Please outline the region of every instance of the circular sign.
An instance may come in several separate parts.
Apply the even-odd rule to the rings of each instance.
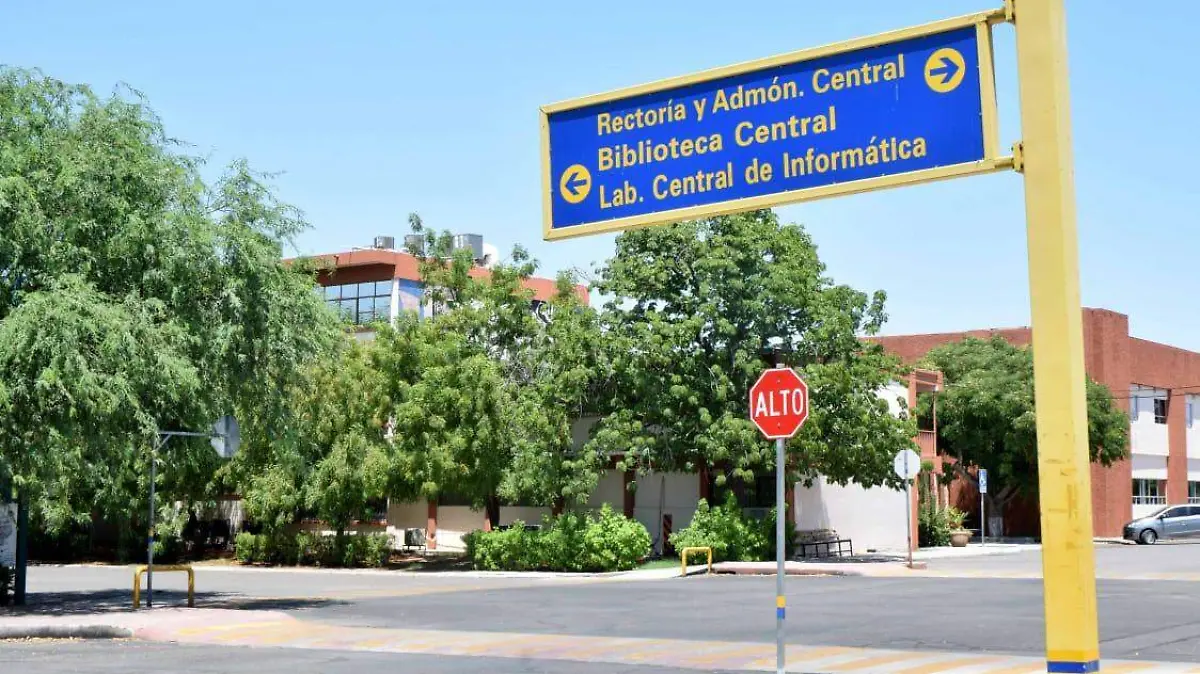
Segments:
[[[914,451],[910,449],[906,449],[900,451],[895,455],[893,465],[894,470],[898,477],[905,480],[909,480],[913,479],[920,473],[921,467],[921,460],[919,455]]]

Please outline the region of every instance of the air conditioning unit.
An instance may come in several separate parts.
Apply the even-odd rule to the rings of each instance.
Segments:
[[[474,234],[458,234],[454,236],[454,247],[456,250],[463,249],[471,250],[473,260],[480,261],[484,258],[484,245],[482,235]]]
[[[394,249],[395,245],[395,238],[391,236],[376,236],[374,239],[373,248],[377,249],[386,250]]]
[[[425,236],[421,234],[410,234],[404,236],[404,246],[406,251],[419,256],[424,256]]]

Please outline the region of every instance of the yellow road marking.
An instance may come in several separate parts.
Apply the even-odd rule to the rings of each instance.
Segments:
[[[1039,661],[1035,661],[996,669],[987,670],[982,674],[1026,674],[1043,672],[1045,668],[1045,664]]]
[[[683,645],[678,640],[670,639],[648,639],[641,642],[636,650],[626,652],[622,654],[623,659],[642,660],[663,651],[665,647],[669,648],[673,646],[677,648]]]
[[[1114,665],[1102,665],[1101,671],[1107,674],[1121,674],[1129,672],[1134,672],[1154,668],[1154,664],[1146,662],[1131,662]]]
[[[793,651],[790,647],[787,651],[785,660],[789,663],[799,661],[813,660],[849,652],[867,652],[863,649],[844,647],[820,647]],[[745,668],[753,669],[774,664],[776,659],[772,656],[768,658],[761,658],[747,664]]]
[[[225,631],[262,629],[287,624],[294,622],[290,620],[280,620],[276,621],[252,622],[202,626],[183,628],[173,631],[179,635],[199,635],[208,632],[221,632]]]
[[[751,645],[745,645],[705,654],[688,657],[680,661],[681,666],[696,665],[709,665],[718,662],[723,662],[732,658],[759,654],[769,649],[769,644],[761,643],[756,643]]]
[[[930,663],[919,665],[894,672],[893,674],[933,674],[969,666],[999,661],[1001,658],[993,657],[973,657],[970,658],[945,659]]]
[[[881,665],[910,660],[925,656],[918,653],[913,653],[905,653],[884,655],[866,658],[861,660],[856,660],[826,667],[825,669],[829,671],[851,671],[864,669]]]

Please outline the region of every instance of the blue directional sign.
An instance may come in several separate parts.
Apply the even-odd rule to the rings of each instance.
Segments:
[[[542,108],[544,236],[551,239],[673,221],[995,169],[995,108],[989,30],[979,21],[948,22],[780,57]]]
[[[988,474],[986,469],[980,469],[978,472],[978,482],[980,494],[988,494]]]

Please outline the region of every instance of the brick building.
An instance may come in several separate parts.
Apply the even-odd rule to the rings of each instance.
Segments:
[[[1107,468],[1094,464],[1091,469],[1095,534],[1099,536],[1120,536],[1125,523],[1169,503],[1200,503],[1200,425],[1192,411],[1200,408],[1200,353],[1130,336],[1128,316],[1112,310],[1084,308],[1083,321],[1086,371],[1093,379],[1108,386],[1118,406],[1131,414],[1130,458]],[[1012,344],[1024,346],[1031,343],[1030,327],[973,330],[962,332],[879,337],[876,341],[908,362],[915,362],[935,346],[972,337],[986,338],[996,334]],[[1022,528],[1033,527],[1034,531],[1009,533],[1036,533],[1037,519],[1017,517],[1016,522],[1027,520]]]

